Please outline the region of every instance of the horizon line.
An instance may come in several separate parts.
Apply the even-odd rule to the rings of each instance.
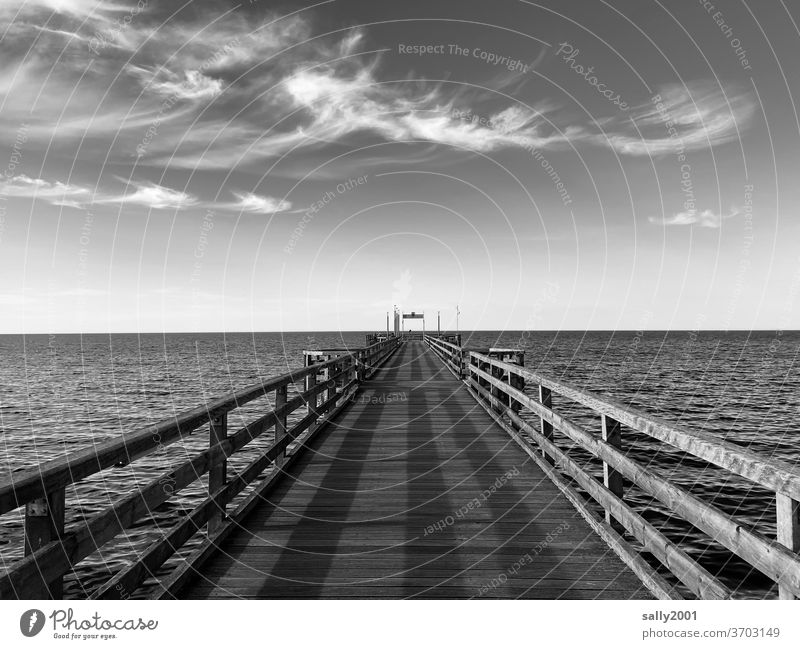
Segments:
[[[194,331],[182,330],[156,331],[64,331],[0,332],[0,336],[87,335],[154,335],[177,334],[287,334],[310,333],[385,333],[384,329],[344,329],[338,330],[310,329],[308,330],[198,330]],[[800,329],[784,329],[780,328],[766,329],[605,329],[514,329],[510,328],[500,329],[468,329],[462,328],[457,330],[453,329],[442,329],[441,333],[518,333],[527,331],[533,333],[671,333],[675,332],[694,333],[775,333],[780,332],[793,333],[800,332]]]

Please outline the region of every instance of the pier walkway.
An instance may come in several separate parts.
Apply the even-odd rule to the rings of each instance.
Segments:
[[[516,597],[553,599],[636,598],[651,597],[647,589],[593,530],[529,456],[495,423],[464,386],[422,342],[408,342],[361,388],[352,405],[340,413],[310,445],[277,486],[224,543],[179,596],[188,598],[363,597]]]

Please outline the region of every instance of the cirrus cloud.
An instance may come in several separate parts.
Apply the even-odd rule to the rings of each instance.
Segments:
[[[292,203],[286,200],[250,192],[232,192],[236,201],[202,201],[192,194],[149,182],[122,181],[126,183],[126,188],[123,192],[109,193],[94,191],[89,188],[57,181],[53,182],[39,178],[34,179],[24,175],[19,175],[0,183],[0,196],[40,199],[54,205],[80,209],[99,204],[115,204],[136,205],[156,210],[167,209],[179,210],[194,207],[205,207],[210,209],[261,214],[269,214],[291,211]]]
[[[120,195],[99,198],[94,202],[103,203],[120,203],[141,205],[153,209],[181,209],[199,204],[198,199],[187,193],[175,190],[152,183],[129,183],[135,188],[133,192]]]
[[[709,209],[704,210],[688,210],[676,213],[671,216],[665,217],[659,217],[651,216],[648,220],[652,223],[664,226],[679,226],[696,225],[700,227],[711,228],[719,228],[724,221],[740,214],[740,209],[733,209],[727,213],[717,213]]]
[[[57,181],[52,182],[39,178],[33,178],[20,174],[0,183],[0,194],[5,196],[41,198],[55,205],[74,205],[82,199],[88,198],[91,194],[89,189]]]
[[[222,208],[255,213],[268,214],[279,212],[289,211],[292,207],[292,203],[288,201],[267,196],[263,196],[252,193],[244,193],[232,192],[237,199],[237,202],[232,204],[222,204],[217,206]]]

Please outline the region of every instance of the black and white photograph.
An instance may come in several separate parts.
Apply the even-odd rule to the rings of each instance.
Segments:
[[[800,1],[781,0],[0,0],[0,638],[3,644],[98,642],[119,646],[271,642],[371,647],[603,644],[797,647],[800,642],[800,117]]]

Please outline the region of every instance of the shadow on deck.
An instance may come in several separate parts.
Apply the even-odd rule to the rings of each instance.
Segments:
[[[272,493],[225,542],[180,595],[185,598],[376,598],[456,598],[487,597],[560,599],[639,599],[652,597],[640,581],[586,523],[556,487],[510,437],[496,425],[465,388],[421,342],[406,343],[356,396],[355,401],[315,438]]]

